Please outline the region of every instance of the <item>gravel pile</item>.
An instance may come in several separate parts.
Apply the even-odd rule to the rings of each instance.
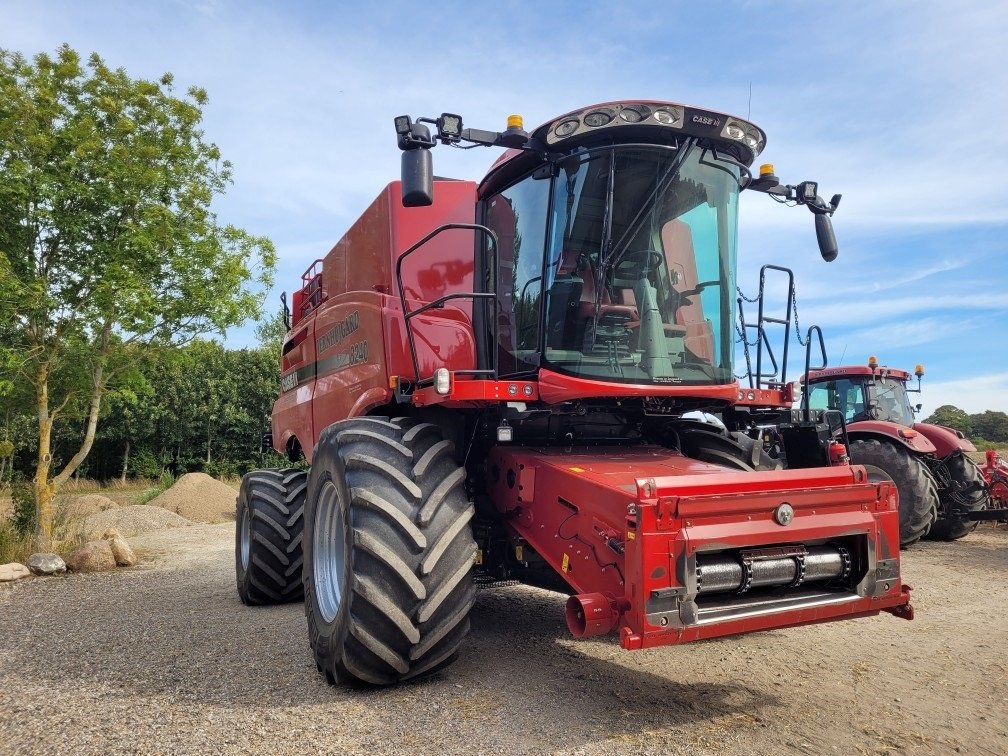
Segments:
[[[189,473],[182,476],[167,490],[149,503],[176,513],[192,521],[211,524],[233,521],[235,517],[237,490],[226,484],[203,473]]]
[[[189,520],[175,513],[154,505],[131,505],[95,513],[85,517],[80,527],[81,533],[90,539],[101,538],[107,529],[114,528],[126,539],[139,535],[165,529],[193,525]]]
[[[90,515],[116,508],[119,506],[111,499],[103,495],[91,493],[82,495],[71,499],[64,505],[64,510],[71,518],[84,518]]]

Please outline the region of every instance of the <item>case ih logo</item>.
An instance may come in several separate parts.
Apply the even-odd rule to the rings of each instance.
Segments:
[[[297,372],[296,370],[283,376],[280,381],[281,392],[285,392],[291,390],[297,385]]]
[[[720,119],[711,116],[699,115],[693,115],[691,120],[694,123],[706,126],[719,127],[720,125]]]

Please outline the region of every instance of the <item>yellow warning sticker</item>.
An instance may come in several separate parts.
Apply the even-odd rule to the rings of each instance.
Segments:
[[[482,565],[484,561],[483,549],[477,549],[475,554],[474,565]]]
[[[626,536],[627,540],[631,540],[635,539],[636,535],[634,531],[628,531]]]
[[[587,471],[583,468],[575,466],[568,467],[569,471],[577,473],[583,473]]]
[[[561,568],[563,573],[568,573],[570,570],[570,559],[568,554],[564,553],[562,559],[562,563]]]
[[[514,551],[516,560],[521,561],[523,558],[523,546],[520,544],[515,546],[515,550]]]

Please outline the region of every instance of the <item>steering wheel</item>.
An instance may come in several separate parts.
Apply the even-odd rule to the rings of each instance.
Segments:
[[[640,278],[641,269],[655,269],[666,259],[661,252],[651,249],[645,249],[624,253],[614,267],[613,272],[614,277],[625,279],[633,279]]]

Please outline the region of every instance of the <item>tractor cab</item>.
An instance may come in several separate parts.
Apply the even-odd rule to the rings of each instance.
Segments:
[[[538,380],[540,388],[558,397],[626,395],[612,384],[650,386],[652,396],[693,396],[706,406],[725,406],[737,397],[734,367],[737,218],[740,192],[748,187],[808,206],[814,212],[822,254],[828,261],[837,255],[830,219],[840,195],[827,204],[818,196],[815,182],[783,187],[768,164],[755,180],[749,168],[764,146],[766,136],[757,126],[741,119],[670,103],[649,101],[606,103],[563,115],[527,134],[516,116],[502,133],[462,129],[461,117],[447,113],[436,119],[395,119],[403,160],[403,205],[431,205],[435,186],[428,150],[438,142],[457,147],[460,142],[511,147],[493,166],[477,190],[473,320],[478,366],[472,373],[495,380]],[[437,127],[434,138],[424,123]]]
[[[847,423],[866,421],[881,421],[911,428],[915,423],[915,407],[910,403],[909,393],[920,390],[906,388],[909,375],[906,371],[889,368],[878,368],[877,363],[874,367],[852,366],[832,368],[811,373],[809,377],[809,407],[814,410],[835,410],[842,413]],[[923,373],[923,367],[918,365],[918,382]]]
[[[744,168],[728,156],[687,143],[679,148],[666,145],[611,145],[578,149],[557,163],[556,175],[531,173],[483,198],[483,220],[501,242],[496,284],[500,306],[498,344],[501,378],[536,372],[541,368],[593,381],[667,385],[713,385],[733,382],[733,307],[737,205]]]

